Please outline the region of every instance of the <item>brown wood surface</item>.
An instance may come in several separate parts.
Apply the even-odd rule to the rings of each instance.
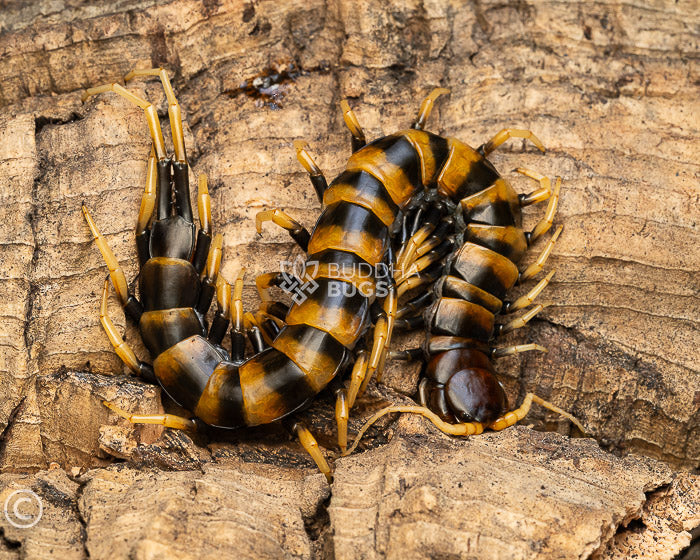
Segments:
[[[647,557],[670,558],[690,540],[687,531],[698,524],[697,479],[673,473],[700,467],[698,155],[698,50],[700,10],[694,1],[617,2],[367,1],[298,1],[44,2],[2,2],[0,18],[0,381],[4,389],[0,404],[2,496],[16,483],[60,490],[66,497],[33,537],[1,523],[1,557],[49,558],[50,543],[62,543],[66,557],[107,557],[118,525],[89,500],[118,499],[113,488],[138,488],[134,508],[154,492],[180,484],[174,471],[195,488],[212,485],[211,501],[174,490],[153,523],[114,551],[120,557],[197,557],[195,535],[205,516],[233,496],[217,484],[238,484],[256,465],[281,485],[280,496],[311,492],[306,510],[282,496],[269,520],[272,538],[291,557],[385,557],[438,554],[479,557],[586,557],[593,553],[621,557],[645,545],[644,531],[667,529],[671,544]],[[528,328],[509,335],[503,344],[538,342],[550,353],[503,359],[496,365],[512,403],[531,390],[577,415],[599,446],[522,429],[465,442],[447,441],[418,419],[383,422],[366,442],[371,450],[340,462],[330,498],[315,487],[318,477],[307,458],[282,430],[253,431],[238,438],[198,440],[149,428],[128,429],[100,403],[107,398],[130,410],[150,413],[163,409],[159,390],[128,377],[99,325],[98,311],[105,268],[79,209],[86,202],[131,281],[137,272],[133,232],[144,182],[149,140],[143,113],[111,93],[80,103],[83,88],[120,80],[130,69],[166,66],[183,110],[193,186],[198,172],[209,174],[214,230],[224,234],[223,274],[231,281],[246,266],[245,308],[257,306],[253,277],[299,255],[284,232],[266,223],[262,239],[255,234],[254,216],[261,209],[279,206],[310,229],[320,208],[291,143],[302,138],[329,180],[341,171],[351,151],[338,104],[347,97],[370,139],[394,132],[413,123],[422,97],[439,85],[452,91],[439,100],[426,128],[477,146],[505,127],[531,128],[549,149],[544,156],[522,140],[511,140],[490,159],[519,192],[531,191],[535,183],[511,171],[524,166],[564,180],[557,222],[565,226],[546,268],[557,272],[541,299],[550,305]],[[533,448],[545,484],[566,484],[566,476],[548,471],[564,448],[575,465],[577,455],[597,454],[581,476],[591,497],[586,503],[555,494],[546,504],[536,500],[531,524],[512,506],[528,488],[527,469],[508,454]],[[394,479],[419,480],[414,525],[393,525],[391,512],[358,531],[354,548],[342,508],[369,507],[393,488]],[[513,549],[475,548],[469,536],[443,549],[431,527],[465,529],[452,518],[467,501],[481,511],[469,533],[491,535],[508,526]],[[417,367],[396,363],[356,409],[360,417],[388,402],[405,402],[417,387]],[[306,416],[323,443],[333,450],[332,399],[322,395]],[[165,99],[158,81],[137,79],[128,87],[157,103],[164,131],[169,136]],[[562,547],[540,542],[534,529],[552,514],[563,519],[551,539],[568,539]],[[525,423],[568,434],[568,424],[537,408]],[[112,296],[112,317],[142,358],[146,352]],[[273,71],[282,73],[274,98],[261,97],[253,79]],[[252,557],[271,551],[258,529],[239,533]],[[457,457],[428,484],[436,456],[454,447]],[[493,461],[499,476],[472,476],[471,462]],[[179,513],[188,516],[182,542],[166,528]],[[620,524],[641,516],[645,529],[613,537]],[[491,480],[513,480],[512,493],[499,502]],[[201,555],[219,556],[240,543],[223,539]],[[456,461],[463,461],[465,491],[454,489]],[[525,226],[532,227],[544,209],[528,208]],[[114,456],[129,460],[130,467],[104,469]],[[504,509],[487,513],[478,505],[494,498]],[[220,477],[212,463],[225,460],[228,471]],[[580,534],[565,527],[585,518]],[[686,509],[658,492],[679,495]],[[374,473],[362,489],[362,468]],[[138,485],[146,467],[149,487]],[[367,530],[377,538],[366,546]]]

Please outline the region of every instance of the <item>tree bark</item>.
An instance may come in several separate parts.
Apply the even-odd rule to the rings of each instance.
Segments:
[[[295,519],[287,532],[275,526],[274,538],[285,555],[307,557],[459,556],[545,558],[642,553],[668,559],[689,542],[688,531],[698,524],[697,479],[686,473],[700,466],[699,276],[698,191],[698,9],[692,1],[633,4],[618,2],[367,1],[211,1],[52,3],[3,2],[0,26],[0,382],[6,389],[0,404],[2,499],[19,483],[36,488],[47,499],[57,487],[66,497],[32,535],[3,525],[2,554],[40,557],[57,541],[76,557],[109,555],[117,532],[104,529],[110,518],[90,505],[118,486],[138,503],[172,484],[213,485],[211,500],[175,493],[163,508],[188,512],[187,534],[203,531],[199,518],[233,497],[217,484],[240,484],[250,465],[266,465],[262,478],[279,481],[284,495],[311,492],[304,510],[281,498],[269,524]],[[415,119],[421,99],[438,85],[452,91],[437,103],[426,129],[478,146],[506,126],[530,129],[546,144],[545,156],[522,140],[510,140],[490,158],[520,193],[533,190],[534,182],[510,171],[522,166],[564,180],[556,222],[565,226],[545,268],[557,272],[540,299],[550,305],[526,328],[507,336],[499,345],[538,342],[550,352],[502,359],[496,365],[512,404],[532,391],[576,415],[600,447],[521,428],[465,441],[446,440],[418,419],[386,420],[371,432],[362,455],[337,461],[330,497],[316,487],[318,476],[302,451],[282,430],[254,430],[239,437],[201,440],[123,424],[100,403],[105,398],[131,411],[153,413],[164,409],[159,390],[127,375],[101,329],[98,313],[106,269],[79,210],[86,203],[131,281],[138,272],[133,230],[143,188],[150,142],[143,112],[111,93],[80,103],[83,88],[121,80],[132,68],[167,67],[183,112],[192,186],[201,172],[209,176],[214,232],[224,234],[223,275],[231,281],[246,266],[245,309],[257,308],[254,278],[299,254],[284,232],[267,226],[261,239],[255,232],[254,215],[263,208],[280,207],[311,229],[321,209],[291,143],[303,139],[330,181],[349,158],[349,136],[337,104],[348,98],[370,140],[408,127]],[[400,363],[352,411],[355,432],[367,415],[388,402],[407,402],[417,389],[419,366]],[[187,539],[156,531],[136,534],[115,555],[209,555]],[[324,445],[334,450],[333,398],[323,394],[305,415]],[[156,104],[168,144],[167,104],[158,81],[137,79],[127,87]],[[139,356],[148,358],[137,332],[111,298],[111,315]],[[532,499],[528,470],[534,464],[542,475],[546,503],[534,503],[532,516],[518,507]],[[568,435],[569,424],[537,408],[524,423]],[[368,526],[354,527],[342,510],[361,506],[378,514]],[[669,536],[666,551],[650,551],[648,534],[662,525]],[[271,551],[256,526],[247,540],[251,557]],[[618,528],[653,511],[659,514],[631,536]],[[467,503],[479,513],[470,528],[452,519]],[[574,471],[550,470],[562,452],[572,459]],[[527,209],[525,227],[532,227],[544,210],[538,206]],[[362,472],[371,472],[371,499],[364,496]],[[143,468],[151,469],[148,489],[138,486]],[[221,540],[211,556],[241,543]],[[568,507],[564,492],[589,500]],[[518,454],[538,449],[526,469]],[[71,549],[61,523],[81,541]],[[463,461],[465,487],[457,488],[458,462]],[[108,466],[116,457],[129,461],[124,471]],[[592,457],[583,473],[575,473],[580,457]],[[212,470],[224,458],[231,463],[223,475]],[[381,503],[404,483],[391,508]],[[495,494],[490,483],[513,484]],[[493,499],[504,509],[482,511]],[[391,515],[413,519],[395,525]],[[266,492],[255,486],[256,502]],[[436,456],[445,469],[435,473]]]

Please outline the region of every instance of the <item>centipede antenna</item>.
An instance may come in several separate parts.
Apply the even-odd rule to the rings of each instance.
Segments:
[[[464,436],[477,435],[483,432],[483,424],[476,422],[471,423],[451,424],[445,422],[436,414],[426,407],[416,406],[389,406],[377,412],[368,419],[358,433],[352,445],[343,456],[350,455],[357,447],[362,437],[371,426],[382,417],[391,413],[411,413],[418,414],[428,419],[439,429],[446,434],[458,436]]]

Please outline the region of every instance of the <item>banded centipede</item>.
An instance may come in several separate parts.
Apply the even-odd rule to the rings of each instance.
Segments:
[[[307,264],[314,262],[313,272],[307,267],[303,280],[312,280],[317,289],[289,307],[270,298],[269,289],[285,282],[283,273],[265,273],[255,280],[263,301],[257,314],[244,313],[241,297],[243,278],[240,274],[232,288],[219,274],[222,246],[221,235],[212,238],[210,201],[205,176],[199,178],[198,204],[200,228],[196,235],[189,197],[188,168],[180,110],[165,69],[136,70],[125,77],[159,76],[168,100],[175,155],[167,154],[155,107],[116,83],[89,89],[83,98],[112,90],[145,111],[153,146],[136,232],[140,268],[139,299],[129,291],[124,273],[85,206],[82,211],[109,269],[110,278],[127,316],[137,323],[144,343],[154,359],[153,366],[137,358],[110,321],[107,307],[108,281],[104,284],[100,319],[116,352],[134,373],[159,384],[173,400],[194,414],[194,419],[167,415],[135,416],[107,402],[107,406],[133,423],[157,423],[180,429],[198,429],[205,425],[227,428],[254,426],[286,419],[305,407],[333,380],[352,367],[349,386],[338,390],[336,413],[339,447],[346,452],[348,412],[373,375],[380,375],[389,354],[393,328],[427,326],[427,377],[421,384],[421,400],[438,414],[424,407],[420,411],[449,433],[474,433],[486,426],[500,430],[526,413],[525,406],[502,418],[506,406],[490,363],[494,313],[503,310],[502,296],[521,276],[515,265],[527,246],[551,227],[559,191],[559,180],[551,197],[547,179],[526,171],[541,182],[541,188],[520,198],[485,157],[511,136],[527,137],[541,147],[535,136],[526,131],[504,130],[477,151],[453,138],[446,138],[421,130],[441,89],[435,90],[423,103],[414,128],[367,143],[362,130],[347,102],[342,103],[344,119],[351,132],[353,153],[342,173],[329,185],[303,143],[296,143],[297,157],[308,172],[324,209],[311,233],[280,210],[262,211],[255,220],[259,232],[266,220],[285,228],[307,254]],[[359,290],[357,270],[364,266],[374,270],[382,263],[396,270],[381,301],[374,301],[378,288]],[[301,422],[291,422],[294,433],[328,479],[331,471],[312,434]],[[546,218],[528,235],[521,230],[520,207],[551,198]],[[435,303],[420,295],[398,309],[399,296],[422,284],[434,284]],[[522,299],[507,305],[507,312],[525,307],[549,281],[551,274]],[[209,328],[205,317],[216,292],[217,310]],[[469,409],[469,400],[486,400],[485,411]],[[555,233],[537,264],[540,269],[559,232]],[[221,343],[231,324],[231,353]],[[245,358],[246,333],[255,353]],[[372,338],[367,350],[355,351],[366,338]],[[515,346],[497,352],[508,353],[529,349]],[[477,270],[471,276],[463,271],[471,265]],[[475,391],[468,383],[477,378]]]

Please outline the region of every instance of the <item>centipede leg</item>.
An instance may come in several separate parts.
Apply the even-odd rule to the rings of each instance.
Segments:
[[[133,70],[124,77],[125,83],[138,76],[155,76],[159,77],[168,101],[168,111],[176,160],[183,163],[187,163],[183,130],[181,110],[168,77],[167,71],[163,68],[153,68],[149,69],[141,69]]]
[[[222,275],[218,275],[216,282],[217,310],[214,316],[208,335],[208,340],[215,344],[220,345],[229,326],[230,320],[231,287],[229,283],[224,279]]]
[[[544,309],[544,305],[538,304],[526,313],[519,317],[507,323],[498,326],[496,333],[499,336],[523,327],[535,316]]]
[[[156,382],[155,374],[151,365],[138,359],[131,348],[121,336],[118,332],[111,319],[108,312],[108,296],[109,282],[106,278],[104,285],[100,311],[100,321],[115,352],[122,360],[135,374],[152,383]]]
[[[414,274],[418,274],[432,265],[440,261],[451,252],[454,245],[454,239],[445,239],[442,243],[419,258],[420,249],[430,245],[425,243],[417,249],[413,261],[404,263],[403,273],[397,280],[398,285]]]
[[[90,229],[94,239],[107,265],[112,283],[126,314],[137,324],[139,321],[143,312],[143,307],[136,297],[129,291],[123,270],[91,216],[87,208],[83,204],[82,211]]]
[[[553,270],[526,294],[522,296],[513,302],[504,302],[501,313],[506,314],[511,313],[529,306],[534,300],[544,289],[549,283],[556,271]]]
[[[210,249],[212,228],[211,227],[211,199],[208,191],[207,178],[206,174],[200,174],[198,177],[198,211],[200,226],[196,242],[196,247],[192,259],[193,266],[199,274],[203,271],[208,253]]]
[[[510,138],[524,138],[530,140],[540,151],[545,152],[544,144],[529,130],[508,128],[500,131],[490,140],[478,148],[477,151],[486,157],[506,141]]]
[[[107,401],[102,401],[105,406],[120,416],[133,424],[153,424],[162,425],[168,428],[190,431],[197,431],[197,423],[195,420],[182,417],[171,414],[145,415],[140,415],[132,414],[122,409]]]
[[[292,238],[301,248],[305,252],[307,252],[310,235],[308,231],[300,224],[289,216],[284,212],[278,209],[272,209],[259,212],[256,216],[256,229],[259,235],[262,233],[262,224],[266,221],[271,221],[286,230]]]
[[[245,355],[246,339],[244,329],[244,313],[242,301],[243,279],[244,279],[245,269],[241,269],[237,278],[234,284],[231,296],[232,297],[231,312],[232,327],[231,332],[231,351],[232,361],[237,364],[243,362]]]
[[[366,377],[368,361],[368,353],[363,350],[357,353],[356,360],[351,373],[350,382],[347,393],[348,407],[353,408],[357,395],[362,393],[363,382]]]
[[[435,102],[438,97],[444,94],[448,94],[451,90],[443,88],[435,88],[422,102],[420,108],[418,117],[416,121],[411,127],[418,130],[423,130],[426,121],[429,117],[432,111]]]
[[[222,254],[223,239],[221,234],[217,234],[212,242],[207,260],[206,268],[198,301],[196,305],[196,310],[203,315],[208,311],[216,289],[216,279],[219,272]]]
[[[146,184],[142,198],[136,226],[136,238],[137,250],[139,261],[139,265],[141,268],[150,257],[149,252],[149,242],[150,234],[149,223],[152,217],[155,205],[156,195],[157,173],[157,163],[155,155],[155,151],[152,144],[147,166],[147,173]]]
[[[311,156],[308,151],[308,143],[304,141],[295,141],[294,146],[296,150],[298,160],[308,173],[313,186],[317,194],[319,201],[323,202],[323,196],[328,187],[327,181],[322,172]]]
[[[529,266],[519,275],[518,282],[522,283],[538,274],[543,268],[563,228],[563,226],[559,226],[546,245],[534,263]]]
[[[432,303],[435,297],[435,295],[430,291],[425,291],[425,292],[406,302],[405,305],[398,309],[396,314],[396,318],[399,319],[422,311]]]
[[[548,352],[547,348],[537,344],[531,343],[529,344],[517,345],[508,347],[494,348],[491,351],[491,357],[496,359],[529,351],[537,351],[545,353]]]
[[[332,482],[331,470],[323,454],[320,449],[317,441],[315,438],[304,424],[300,422],[296,422],[292,427],[293,430],[302,446],[314,461],[319,469],[325,476],[329,484]]]
[[[548,199],[551,195],[551,182],[549,178],[535,171],[524,168],[517,168],[515,171],[539,182],[541,188],[525,195],[519,195],[520,206],[525,207]]]
[[[147,120],[154,149],[157,157],[159,161],[166,160],[166,152],[160,124],[156,110],[152,104],[129,91],[117,83],[113,83],[87,89],[82,96],[83,103],[91,96],[111,91],[123,97],[132,103],[143,109]]]
[[[553,404],[544,400],[532,393],[528,393],[525,397],[520,407],[506,414],[502,417],[496,420],[488,426],[491,430],[499,431],[511,426],[522,420],[528,413],[533,402],[566,418],[579,428],[581,432],[585,433],[585,429],[582,425],[574,416]]]
[[[245,329],[252,346],[255,354],[260,353],[268,347],[268,341],[265,340],[264,334],[253,314],[247,311],[243,316],[243,320]]]
[[[350,107],[348,101],[344,99],[340,101],[340,106],[343,113],[343,118],[345,123],[352,135],[351,144],[352,153],[354,153],[366,145],[366,138],[363,130],[359,123],[359,121],[353,111]]]
[[[336,392],[336,399],[335,416],[337,428],[338,444],[342,454],[347,450],[347,436],[349,413],[349,407],[346,390],[344,389],[338,389]]]
[[[526,233],[526,238],[530,246],[533,243],[551,228],[557,208],[561,186],[561,178],[557,177],[555,185],[551,195],[545,215],[531,232]]]

